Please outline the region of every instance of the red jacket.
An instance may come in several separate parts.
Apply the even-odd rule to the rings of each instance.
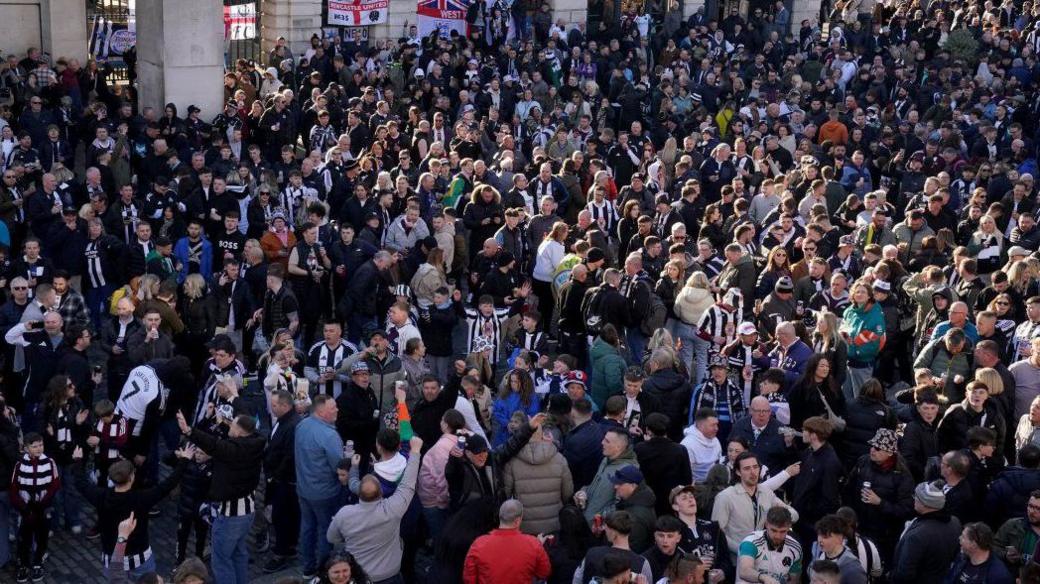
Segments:
[[[490,534],[479,537],[472,545],[465,559],[463,578],[464,584],[529,584],[533,580],[546,580],[550,574],[551,569],[549,558],[542,545],[535,537],[521,533],[518,529],[495,529]]]

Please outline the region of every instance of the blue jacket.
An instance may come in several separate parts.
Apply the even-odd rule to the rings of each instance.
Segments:
[[[785,386],[789,388],[793,386],[800,378],[804,371],[806,363],[813,354],[813,350],[801,340],[797,340],[790,348],[785,355],[783,354],[780,347],[773,349],[769,354],[770,362],[770,366],[782,369],[785,373]]]
[[[736,437],[742,437],[746,439],[752,452],[758,456],[760,464],[768,467],[771,476],[777,474],[786,467],[795,451],[787,447],[785,442],[779,431],[781,425],[775,417],[771,416],[766,428],[760,434],[756,441],[750,415],[748,415],[734,422],[729,437],[730,441]]]
[[[573,478],[574,489],[577,490],[591,483],[598,469],[602,456],[602,442],[606,428],[592,419],[570,430],[564,442],[563,454],[567,461]]]
[[[962,329],[972,346],[978,342],[978,332],[976,326],[968,320]],[[943,337],[947,331],[951,328],[951,324],[949,320],[946,320],[937,324],[933,330],[930,340],[935,340]]]
[[[508,424],[514,412],[523,411],[529,418],[537,415],[541,409],[541,400],[539,394],[532,394],[529,405],[525,407],[521,404],[520,395],[514,392],[504,399],[500,398],[495,399],[492,405],[492,427],[494,435],[492,447],[497,447],[505,444],[509,437]]]
[[[991,553],[989,558],[978,567],[982,572],[982,578],[980,581],[990,584],[1013,584],[1016,580],[1011,575],[1007,568],[1001,560],[996,557],[996,554]],[[961,553],[954,562],[949,572],[943,580],[944,584],[955,584],[961,581],[960,577],[969,564],[969,560],[965,554]]]
[[[872,188],[872,178],[865,165],[858,168],[850,162],[844,166],[840,181],[843,187],[850,193],[854,193],[860,196],[861,200]],[[856,184],[861,177],[864,181],[862,187],[857,187]]]
[[[183,283],[188,274],[189,256],[188,237],[186,236],[178,240],[174,246],[173,255],[180,264],[180,268],[178,276],[178,283]],[[200,262],[200,273],[207,282],[211,281],[213,273],[212,260],[212,245],[204,235],[202,238],[202,248]]]
[[[343,455],[343,443],[333,424],[325,422],[315,417],[310,416],[301,421],[296,428],[294,450],[297,485],[296,489],[299,497],[315,501],[331,499],[339,496],[341,489],[337,476],[336,469]]]
[[[984,513],[993,525],[999,525],[1011,518],[1024,517],[1026,505],[1031,492],[1040,488],[1040,469],[1030,469],[1019,466],[1011,466],[1000,472],[991,484],[985,498]]]

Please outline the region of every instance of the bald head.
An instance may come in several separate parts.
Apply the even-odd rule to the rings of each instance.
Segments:
[[[500,528],[518,528],[523,516],[523,506],[521,502],[515,499],[509,499],[502,503],[499,510]]]
[[[767,398],[763,396],[757,396],[751,400],[750,405],[751,420],[753,425],[759,428],[763,428],[769,423],[772,412],[770,404]]]
[[[359,488],[358,495],[360,500],[364,502],[372,502],[381,499],[382,495],[381,487],[378,479],[373,475],[369,474],[362,478]]]
[[[583,264],[576,264],[572,269],[571,275],[573,279],[582,282],[587,278],[588,274],[588,268]]]

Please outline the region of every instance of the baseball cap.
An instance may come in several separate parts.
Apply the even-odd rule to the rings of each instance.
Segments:
[[[689,485],[680,485],[672,488],[669,493],[668,498],[669,504],[672,504],[679,494],[686,493],[692,494],[696,495],[696,489],[695,485],[691,484]]]
[[[475,434],[468,437],[466,443],[466,451],[476,454],[484,453],[488,451],[488,444],[485,438],[479,435]]]
[[[757,334],[758,331],[754,324],[750,322],[744,322],[739,325],[737,330],[738,334],[742,335],[746,335]]]
[[[643,482],[644,477],[641,471],[634,465],[626,466],[617,471],[609,480],[613,485],[628,484],[639,484]]]

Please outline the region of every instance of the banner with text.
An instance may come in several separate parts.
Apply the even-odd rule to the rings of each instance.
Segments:
[[[436,30],[441,37],[448,38],[453,29],[463,36],[467,36],[467,28],[466,15],[470,0],[418,0],[417,8],[418,32],[423,38]]]
[[[327,9],[327,24],[337,26],[360,26],[387,23],[389,0],[328,0]]]

